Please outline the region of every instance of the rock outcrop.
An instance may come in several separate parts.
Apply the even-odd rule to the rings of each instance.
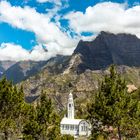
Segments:
[[[94,70],[98,70],[107,68],[109,65],[114,64],[119,65],[134,66],[139,67],[140,65],[140,39],[135,36],[136,35],[127,34],[121,33],[123,34],[114,34],[106,32],[102,32],[92,41],[80,41],[73,54],[74,55],[80,54],[82,62],[78,66],[78,72],[83,72],[87,69]]]

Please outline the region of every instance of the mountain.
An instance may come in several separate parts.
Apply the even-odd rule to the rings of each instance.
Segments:
[[[78,66],[77,67],[77,72],[79,73],[83,72],[87,69],[94,70],[98,70],[107,68],[109,65],[113,64],[120,65],[124,65],[132,67],[132,66],[139,67],[140,65],[140,39],[138,38],[134,35],[121,33],[122,34],[114,34],[102,31],[93,41],[80,41],[73,54],[73,58],[74,57],[78,55],[80,60],[80,62]]]
[[[8,61],[0,62],[0,76],[1,76],[5,75],[8,79],[13,81],[14,83],[18,83],[32,76],[36,75],[36,74],[46,68],[48,72],[55,75],[56,74],[60,73],[67,74],[72,72],[73,73],[80,74],[88,70],[94,71],[95,70],[101,70],[105,69],[112,64],[115,64],[119,66],[124,65],[124,66],[135,67],[139,67],[140,65],[140,39],[138,38],[134,35],[121,33],[122,34],[113,34],[108,32],[104,32],[102,31],[94,40],[90,41],[83,41],[81,40],[78,44],[76,48],[71,56],[66,56],[58,55],[46,61],[24,61],[16,62]],[[43,52],[48,50],[41,48]],[[34,51],[36,50],[31,50]]]
[[[0,61],[0,78],[4,72],[9,68],[17,62],[14,61]]]
[[[35,61],[5,62],[0,62],[0,71],[4,74],[0,74],[3,76],[5,75],[8,79],[13,81],[18,86],[22,84],[24,88],[27,103],[28,102],[32,102],[38,98],[42,90],[45,90],[47,94],[51,97],[59,110],[64,109],[67,101],[67,97],[70,91],[73,91],[75,101],[83,107],[83,110],[86,104],[82,102],[89,102],[90,98],[94,91],[98,89],[99,83],[104,75],[108,73],[108,67],[112,64],[116,64],[118,72],[127,80],[127,84],[131,87],[139,87],[140,83],[140,40],[135,35],[127,34],[121,33],[123,34],[114,34],[106,32],[101,32],[94,40],[90,41],[80,41],[71,56],[66,56],[58,55],[46,61]]]
[[[13,81],[13,83],[17,83],[21,81],[26,79],[27,77],[32,76],[41,70],[41,66],[43,66],[45,62],[41,61],[42,62],[28,61],[21,61],[19,62],[18,62],[13,65],[4,72],[3,75],[5,75],[7,79]]]
[[[78,104],[82,106],[83,103],[83,110],[85,106],[85,105],[90,99],[90,98],[98,88],[100,82],[105,74],[108,74],[109,70],[108,69],[102,70],[96,70],[90,71],[92,70],[87,70],[83,73],[79,74],[71,73],[73,72],[69,73],[63,74],[65,73],[54,74],[50,74],[47,69],[43,69],[42,71],[34,76],[30,77],[26,80],[20,83],[21,85],[22,83],[24,90],[27,103],[28,102],[32,102],[38,98],[42,90],[44,90],[48,96],[52,97],[51,98],[54,102],[57,107],[58,110],[62,110],[66,107],[67,99],[68,94],[71,92],[73,93],[75,101]],[[126,79],[128,85],[133,86],[134,84],[134,87],[138,88],[140,84],[140,77],[139,72],[140,74],[140,68],[131,67],[125,66],[118,66],[117,69],[120,74]]]
[[[0,67],[0,77],[2,75],[5,70],[4,69],[1,65]]]
[[[72,91],[74,95],[75,102],[81,105],[83,110],[85,108],[85,104],[89,101],[92,94],[94,94],[94,91],[98,89],[99,84],[105,74],[108,74],[108,67],[112,64],[117,64],[117,70],[126,80],[129,87],[139,87],[140,83],[140,43],[140,39],[133,35],[127,34],[114,34],[105,32],[101,32],[93,41],[80,41],[77,46],[72,56],[67,57],[67,56],[53,58],[49,60],[40,72],[33,76],[20,83],[24,87],[26,99],[27,102],[32,102],[37,99],[43,89],[52,99],[59,110],[62,110],[66,107],[67,97],[70,91]],[[78,108],[78,106],[75,107]]]
[[[48,72],[52,73],[53,74],[61,72],[61,69],[65,68],[65,63],[63,62],[68,60],[66,59],[69,59],[69,56],[65,56],[57,55],[57,56],[50,59],[46,61],[21,61],[14,64],[12,66],[5,70],[2,69],[3,74],[2,72],[1,76],[6,76],[8,80],[12,80],[14,84],[16,84],[30,77],[31,76],[35,75],[43,69],[44,69],[44,68],[48,70]]]

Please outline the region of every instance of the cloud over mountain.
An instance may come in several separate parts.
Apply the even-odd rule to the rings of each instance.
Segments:
[[[119,4],[121,3],[105,2],[101,2],[95,5],[86,8],[85,12],[81,11],[73,11],[71,10],[68,14],[60,12],[63,8],[68,6],[69,2],[68,0],[36,0],[36,2],[41,3],[49,2],[53,5],[52,8],[46,8],[46,11],[41,13],[35,8],[27,6],[13,6],[9,1],[2,0],[0,3],[0,23],[8,23],[11,27],[35,33],[36,41],[40,47],[45,46],[49,51],[41,54],[39,49],[36,51],[38,52],[31,54],[20,45],[18,45],[11,43],[2,43],[0,50],[0,54],[4,57],[0,59],[13,59],[18,58],[15,52],[21,53],[23,57],[22,60],[26,59],[37,60],[45,60],[56,55],[56,54],[69,55],[72,53],[80,39],[88,40],[92,40],[100,31],[109,31],[115,33],[131,33],[136,35],[140,38],[140,5],[136,5],[134,6],[128,7],[127,3]],[[61,20],[68,20],[68,25],[61,24]],[[11,47],[11,54],[8,55],[9,52],[6,52],[8,47]],[[91,35],[85,36],[84,33],[91,33]],[[6,49],[2,47],[6,45]],[[36,50],[36,45],[34,49]],[[13,49],[18,48],[17,50]]]
[[[139,38],[140,36],[140,5],[137,5],[132,7],[128,7],[127,3],[122,4],[109,2],[101,2],[103,3],[99,3],[93,6],[88,7],[85,12],[75,11],[71,12],[64,16],[64,18],[68,20],[70,28],[71,28],[76,32],[80,34],[80,33],[85,32],[98,33],[101,31],[109,31],[115,33],[131,33],[137,35]]]
[[[67,35],[67,33],[62,32],[57,25],[53,22],[52,23],[50,17],[46,14],[42,14],[38,12],[33,8],[27,6],[23,8],[19,6],[12,6],[9,2],[5,1],[1,1],[0,4],[0,22],[4,22],[7,23],[15,28],[17,28],[28,31],[33,32],[36,36],[38,44],[43,44],[41,45],[47,46],[48,51],[52,51],[48,53],[53,55],[53,56],[57,54],[63,54],[68,55],[66,54],[71,54],[77,42],[78,41],[74,39]],[[14,45],[10,46],[13,47],[13,46]]]
[[[52,57],[54,55],[49,52],[45,51],[43,47],[41,45],[37,46],[35,46],[33,50],[30,52],[23,48],[21,47],[23,46],[12,44],[14,43],[2,43],[0,47],[0,60],[4,61],[5,60],[17,61],[32,60],[36,61],[41,60],[46,60]]]

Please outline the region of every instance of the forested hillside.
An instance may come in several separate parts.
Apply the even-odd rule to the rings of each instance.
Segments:
[[[9,138],[13,140],[21,139],[28,140],[47,140],[45,139],[63,140],[71,138],[70,136],[61,136],[60,134],[59,125],[61,116],[59,115],[58,114],[54,108],[51,100],[46,93],[42,91],[41,95],[40,95],[38,103],[35,105],[26,103],[24,99],[24,94],[23,89],[21,86],[18,90],[17,87],[12,85],[12,83],[3,78],[0,82],[0,138],[3,140],[8,140]]]
[[[104,140],[111,138],[115,138],[121,140],[130,138],[134,138],[139,139],[140,137],[140,90],[138,89],[129,93],[127,87],[127,83],[124,78],[117,72],[114,66],[111,66],[108,73],[104,74],[96,90],[92,90],[83,98],[77,98],[75,93],[74,96],[76,107],[76,117],[86,119],[91,123],[92,127],[92,134],[88,139],[96,140],[101,138]],[[65,112],[64,108],[59,110],[55,108],[56,102],[55,100],[52,101],[51,95],[46,91],[42,90],[36,101],[31,103],[26,103],[24,96],[24,92],[22,86],[20,88],[15,86],[4,78],[0,82],[0,137],[4,140],[8,140],[9,137],[14,140],[19,138],[27,140],[44,140],[48,139],[57,140],[70,140],[74,138],[70,136],[60,136],[60,121],[63,116]]]

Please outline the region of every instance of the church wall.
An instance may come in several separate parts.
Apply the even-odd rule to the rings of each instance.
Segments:
[[[74,135],[78,135],[78,130],[79,132],[78,128],[79,129],[78,125],[72,125],[66,124],[68,125],[64,124],[61,124],[61,128],[60,131],[61,129],[61,134],[67,134]]]
[[[85,136],[89,136],[90,135],[89,124],[87,121],[84,120],[80,122],[79,127],[79,135],[80,135],[83,136],[81,135]]]

